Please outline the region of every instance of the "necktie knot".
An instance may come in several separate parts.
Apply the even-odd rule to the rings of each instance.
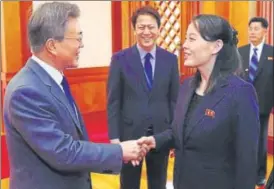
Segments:
[[[63,88],[67,88],[68,86],[68,82],[66,78],[65,77],[64,75],[61,83],[61,84]]]
[[[148,61],[149,61],[152,56],[151,53],[147,53],[145,56],[145,60]]]
[[[259,49],[255,48],[253,50],[254,54],[258,55],[257,54],[257,50]]]
[[[74,108],[74,102],[70,89],[67,79],[66,79],[64,75],[61,83],[61,84],[63,88],[63,90],[66,96],[68,101],[74,111],[75,106]]]

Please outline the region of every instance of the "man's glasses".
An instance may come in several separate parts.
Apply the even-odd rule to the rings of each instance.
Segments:
[[[83,41],[83,36],[79,37],[78,38],[76,37],[64,37],[64,39],[72,39],[76,40],[80,43],[84,42]]]

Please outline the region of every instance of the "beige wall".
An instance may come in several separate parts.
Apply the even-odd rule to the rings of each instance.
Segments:
[[[81,11],[80,23],[83,31],[83,37],[84,47],[81,51],[79,62],[79,67],[94,67],[109,66],[110,60],[112,54],[112,50],[111,13],[111,1],[69,1],[78,5]],[[46,1],[33,1],[33,7],[35,10],[38,6]]]

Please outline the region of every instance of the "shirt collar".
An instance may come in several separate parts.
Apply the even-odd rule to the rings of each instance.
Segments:
[[[63,74],[55,68],[43,61],[34,55],[33,54],[31,58],[39,64],[53,79],[58,85],[61,85],[61,83],[63,79]]]
[[[147,53],[150,53],[151,54],[153,59],[155,59],[156,55],[156,45],[154,45],[154,46],[150,52],[145,51],[143,48],[142,49],[138,43],[137,44],[137,48],[140,54],[142,61],[144,59]]]
[[[252,53],[253,51],[254,50],[252,49],[257,48],[257,51],[260,52],[261,52],[264,44],[264,41],[262,41],[259,45],[255,46],[251,43],[251,47],[250,45],[251,49]]]

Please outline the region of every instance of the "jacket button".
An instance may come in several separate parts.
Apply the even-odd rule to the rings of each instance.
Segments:
[[[104,170],[103,173],[110,174],[114,172],[111,170]]]

